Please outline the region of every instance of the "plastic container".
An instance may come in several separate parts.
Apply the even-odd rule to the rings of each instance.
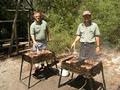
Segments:
[[[68,70],[64,69],[62,71],[62,75],[61,74],[61,69],[57,69],[59,70],[59,75],[64,76],[63,77],[69,76],[70,72]]]

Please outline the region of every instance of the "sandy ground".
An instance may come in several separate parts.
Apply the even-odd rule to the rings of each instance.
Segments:
[[[18,56],[14,57],[8,58],[4,60],[1,60],[0,63],[0,90],[26,90],[28,89],[26,85],[28,80],[27,79],[23,80],[23,82],[20,82],[19,80],[19,76],[21,61],[21,56]],[[120,67],[119,69],[120,64],[120,60],[115,62],[113,60],[114,56],[120,56],[120,54],[115,52],[112,50],[104,50],[103,52],[102,50],[101,60],[103,61],[104,67],[104,72],[106,84],[107,90],[120,90]],[[59,88],[57,87],[59,76],[55,75],[52,76],[45,80],[43,80],[38,83],[29,89],[30,90],[78,90],[78,89],[69,85],[65,85]],[[24,63],[24,70],[23,77],[29,74],[29,67],[28,63]],[[95,81],[102,82],[101,78],[101,74],[98,74],[98,75],[94,77]],[[32,81],[31,83],[33,84],[37,82],[39,80],[37,80],[32,77]],[[68,77],[64,77],[64,79],[68,79]],[[25,84],[23,84],[24,81]]]

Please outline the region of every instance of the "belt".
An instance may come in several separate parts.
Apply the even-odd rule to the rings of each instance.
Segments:
[[[95,44],[95,42],[81,42],[81,44]]]

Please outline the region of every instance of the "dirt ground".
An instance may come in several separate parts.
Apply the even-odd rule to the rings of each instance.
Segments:
[[[28,80],[26,79],[21,82],[19,81],[19,77],[21,61],[21,56],[17,56],[13,57],[7,58],[3,60],[0,60],[0,90],[26,90],[28,89],[26,85]],[[101,58],[100,59],[102,60],[104,67],[104,73],[105,77],[106,85],[107,90],[120,90],[120,58],[118,58],[120,55],[120,53],[116,53],[115,51],[111,49],[106,49],[108,50],[102,50]],[[59,88],[57,86],[59,77],[58,75],[54,75],[45,80],[43,80],[38,83],[29,89],[30,90],[78,90],[78,88],[76,88],[70,85],[65,85]],[[23,78],[26,75],[28,75],[29,67],[28,63],[25,63],[24,65]],[[102,82],[101,78],[101,74],[98,74],[98,75],[94,77],[95,81]],[[37,80],[32,77],[32,84],[36,83],[39,80]],[[64,79],[68,79],[70,77],[64,77]]]

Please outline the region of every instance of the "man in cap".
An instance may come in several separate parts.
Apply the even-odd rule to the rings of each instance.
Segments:
[[[71,46],[71,48],[75,47],[76,42],[80,40],[80,57],[79,55],[80,61],[83,61],[89,59],[94,60],[96,59],[96,55],[100,50],[100,40],[99,35],[100,37],[100,32],[97,24],[91,21],[91,12],[89,11],[84,11],[83,14],[83,21],[84,19],[83,23],[80,23],[77,30],[76,35],[77,35],[74,41]]]

